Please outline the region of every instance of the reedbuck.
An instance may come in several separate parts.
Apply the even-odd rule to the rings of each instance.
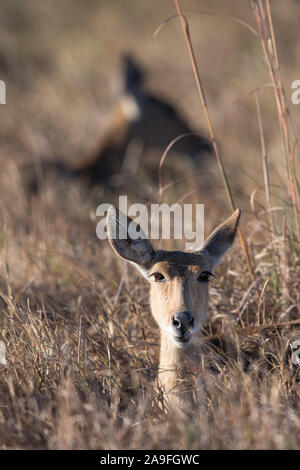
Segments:
[[[160,328],[160,354],[158,378],[159,387],[163,390],[168,403],[173,403],[188,407],[192,406],[195,402],[195,395],[192,384],[193,380],[189,380],[188,372],[199,369],[201,358],[201,353],[197,344],[197,339],[200,335],[199,329],[206,319],[208,307],[208,283],[217,264],[232,244],[236,233],[240,215],[239,208],[223,223],[215,229],[199,249],[194,252],[154,250],[150,242],[136,223],[115,208],[111,205],[107,217],[107,230],[110,243],[117,254],[122,258],[132,263],[150,283],[150,301],[152,314]],[[139,238],[131,237],[132,229],[140,234]]]
[[[119,175],[130,177],[134,177],[139,165],[143,174],[143,178],[156,183],[158,162],[163,152],[171,141],[178,136],[186,134],[185,138],[176,143],[174,154],[170,149],[172,163],[168,168],[168,173],[174,177],[182,176],[174,163],[180,164],[188,162],[192,169],[198,168],[198,164],[212,151],[212,146],[209,140],[203,136],[197,135],[173,105],[158,96],[151,94],[145,86],[144,72],[131,57],[125,56],[122,61],[121,76],[121,93],[111,111],[106,118],[106,123],[101,131],[101,135],[90,147],[77,164],[67,163],[64,158],[60,158],[52,160],[42,160],[39,164],[31,163],[21,167],[21,174],[27,194],[35,194],[39,192],[43,181],[49,178],[54,181],[58,176],[74,180],[81,180],[91,187],[101,185],[114,187]]]
[[[188,162],[193,168],[197,168],[198,163],[213,150],[209,140],[203,136],[197,135],[177,109],[171,104],[159,96],[152,94],[145,85],[145,72],[131,56],[124,56],[122,61],[121,76],[121,93],[107,121],[106,130],[89,154],[76,169],[77,174],[88,178],[91,183],[103,182],[108,183],[111,177],[122,172],[130,173],[137,171],[138,163],[142,162],[143,170],[151,179],[153,175],[156,183],[158,162],[163,152],[171,141],[184,133],[186,137],[177,143],[175,148],[176,154],[172,155],[172,163],[175,159],[173,155],[181,157],[181,161]],[[174,162],[169,171],[174,167]]]

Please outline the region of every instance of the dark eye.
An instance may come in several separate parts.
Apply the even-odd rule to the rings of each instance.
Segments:
[[[204,282],[208,283],[211,276],[213,276],[213,273],[212,273],[208,271],[203,271],[203,273],[202,271],[198,277],[198,281],[200,282]]]
[[[164,276],[163,275],[163,274],[156,272],[158,273],[154,273],[150,275],[154,277],[155,282],[161,282],[166,280]]]

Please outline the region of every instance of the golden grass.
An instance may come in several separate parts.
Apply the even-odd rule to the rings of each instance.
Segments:
[[[13,145],[9,117],[5,123],[8,137],[5,149],[10,158],[3,166],[1,177],[1,206],[0,339],[6,346],[6,364],[0,364],[0,448],[48,449],[296,449],[300,447],[299,366],[292,365],[290,344],[300,336],[297,324],[300,311],[300,266],[297,242],[297,197],[291,200],[285,189],[280,188],[281,200],[274,195],[278,180],[272,180],[273,173],[261,181],[262,168],[257,169],[257,161],[249,163],[249,171],[258,176],[255,183],[270,199],[251,199],[253,212],[247,227],[247,240],[255,276],[254,281],[243,262],[238,242],[227,256],[211,284],[211,302],[208,321],[204,327],[203,365],[201,369],[203,401],[192,417],[166,414],[161,409],[162,396],[155,396],[153,384],[156,374],[160,332],[150,316],[146,284],[131,267],[126,268],[114,255],[108,244],[97,240],[95,230],[95,205],[100,202],[98,194],[88,194],[80,183],[63,181],[47,185],[38,199],[27,201],[20,183],[20,176],[15,157],[25,149],[28,155],[32,144],[36,156],[46,143],[39,140],[40,135],[46,135],[50,152],[55,152],[56,139],[64,147],[62,135],[52,122],[48,131],[46,115],[41,109],[45,122],[32,122],[18,134]],[[262,161],[266,161],[271,126],[264,110],[261,91],[257,102],[258,117],[253,113],[255,132],[260,129]],[[40,88],[49,92],[42,100],[50,116],[55,116],[56,106],[63,108],[56,93],[41,79]],[[277,58],[273,55],[274,80],[278,82],[278,106],[284,107]],[[266,5],[265,21],[269,21],[271,40],[275,44],[267,2],[260,2],[258,16]],[[179,195],[174,188],[169,197],[179,199],[191,189],[186,182]],[[35,116],[39,106],[27,95],[30,112]],[[71,110],[67,108],[60,124],[66,129]],[[214,200],[216,213],[224,212],[224,201]],[[73,121],[71,135],[73,140],[80,122]],[[289,174],[291,185],[295,180],[293,165]],[[280,121],[285,139],[288,124]],[[232,170],[243,157],[229,162]],[[230,89],[235,99],[240,98],[233,85]],[[265,217],[276,204],[271,219]],[[112,203],[117,195],[106,194]],[[80,104],[75,99],[74,107],[79,112]],[[234,345],[232,354],[228,354],[228,345]],[[63,94],[62,103],[68,103],[68,96]],[[242,133],[243,118],[237,132]],[[211,107],[218,109],[217,99]],[[278,118],[272,110],[276,124]],[[160,49],[164,48],[161,36]]]

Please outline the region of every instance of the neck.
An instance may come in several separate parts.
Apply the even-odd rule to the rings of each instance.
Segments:
[[[168,398],[180,397],[180,401],[188,399],[190,402],[192,399],[193,379],[195,369],[199,360],[199,352],[197,355],[197,348],[192,344],[182,348],[175,345],[167,333],[162,333],[161,338],[160,357],[158,378],[160,386],[166,394]]]

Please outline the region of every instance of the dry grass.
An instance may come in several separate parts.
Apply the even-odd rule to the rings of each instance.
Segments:
[[[273,247],[258,248],[253,254],[258,256],[257,275],[262,277],[245,296],[245,290],[251,285],[251,276],[241,262],[238,245],[220,268],[211,288],[210,320],[206,326],[206,334],[211,336],[237,328],[241,350],[237,358],[224,361],[223,348],[213,351],[208,347],[203,375],[204,402],[192,419],[166,415],[159,408],[160,397],[153,397],[153,382],[156,374],[159,334],[149,313],[147,287],[132,268],[127,269],[114,257],[108,244],[98,247],[93,224],[89,220],[73,223],[61,213],[56,195],[44,207],[38,202],[33,215],[26,214],[26,227],[22,222],[22,214],[7,214],[9,222],[2,242],[1,315],[1,337],[7,347],[7,366],[0,366],[1,401],[0,440],[2,448],[104,448],[299,448],[299,385],[296,381],[298,370],[288,359],[289,345],[293,339],[298,339],[297,329],[286,326],[260,330],[263,326],[299,318],[299,261],[294,258],[289,259],[290,280],[288,287],[291,303],[288,311],[282,310],[282,293],[276,290],[270,269]],[[260,325],[255,332],[241,330],[252,325]],[[70,196],[73,200],[79,188],[74,187]]]
[[[244,107],[234,111],[225,107],[225,118],[216,123],[216,131],[224,148],[225,161],[231,144],[234,154],[227,163],[235,197],[239,203],[240,187],[246,189],[241,205],[250,213],[249,197],[255,186],[262,197],[250,199],[255,213],[244,220],[249,249],[255,272],[255,282],[246,268],[238,242],[227,256],[211,285],[211,302],[208,321],[204,328],[205,344],[201,375],[203,401],[192,417],[166,414],[161,409],[161,397],[153,393],[159,344],[159,332],[150,315],[146,284],[133,269],[117,260],[107,242],[98,242],[95,231],[95,207],[102,201],[97,193],[89,194],[80,183],[63,181],[47,185],[39,198],[28,202],[20,184],[19,162],[34,157],[64,153],[68,154],[86,144],[78,141],[78,130],[87,125],[86,118],[90,105],[95,123],[101,123],[104,115],[98,112],[92,98],[99,94],[96,103],[107,100],[104,91],[97,91],[98,82],[81,69],[74,88],[64,87],[67,74],[73,71],[78,51],[71,48],[71,38],[82,47],[82,55],[91,49],[92,63],[107,60],[109,71],[112,60],[106,49],[115,50],[120,47],[112,38],[118,24],[116,18],[123,18],[123,7],[98,10],[93,1],[88,4],[98,21],[104,10],[106,23],[111,18],[111,32],[103,30],[102,44],[98,45],[96,22],[85,8],[74,9],[73,24],[69,23],[68,35],[62,27],[56,40],[48,28],[44,34],[48,78],[56,77],[57,82],[46,80],[38,65],[45,56],[29,30],[32,24],[41,35],[35,1],[31,0],[23,13],[21,24],[15,25],[12,5],[3,14],[18,31],[24,46],[20,53],[23,60],[30,51],[31,56],[22,78],[27,85],[33,75],[35,88],[25,93],[15,71],[13,58],[7,58],[6,75],[16,93],[3,118],[2,137],[1,210],[0,338],[6,345],[6,364],[0,365],[0,448],[45,449],[195,449],[296,449],[300,447],[299,368],[291,363],[291,342],[300,337],[296,322],[300,312],[300,269],[295,222],[297,213],[283,183],[278,190],[276,171],[270,171],[271,204],[281,207],[271,218],[275,228],[270,227],[265,211],[271,208],[264,201],[265,188],[259,153],[259,129],[263,148],[278,159],[281,137],[276,127],[278,119],[271,98],[263,102],[260,90],[259,115],[265,126],[258,125],[253,95]],[[267,80],[257,43],[257,55],[253,55],[261,64],[251,72],[250,82],[242,85],[232,77],[224,87],[222,98],[232,102]],[[159,23],[157,12],[147,6],[148,2],[135,2],[137,7],[127,29],[148,18],[149,37]],[[212,80],[207,92],[213,116],[220,108],[220,95],[214,95],[220,82]],[[203,53],[205,62],[204,80],[217,75],[227,64],[212,63]],[[207,200],[217,215],[224,213],[224,192]],[[196,37],[196,45],[204,43],[215,18],[201,19],[204,33]],[[93,32],[85,42],[76,41],[76,31],[81,21]],[[2,31],[0,56],[6,57],[5,45],[15,51],[9,31]],[[155,41],[158,56],[164,57],[165,46],[162,31]],[[234,28],[231,35],[226,36],[226,45],[237,44],[236,39],[245,37]],[[177,194],[174,188],[167,197],[174,202],[191,189],[187,185]],[[183,42],[176,42],[179,29],[171,29],[168,41],[177,43],[183,57]],[[198,118],[198,106],[193,106],[194,94],[187,96],[191,117]],[[90,92],[86,101],[76,96],[76,86],[84,90],[88,82]],[[179,78],[176,96],[184,98],[185,80]],[[240,47],[232,50],[232,61],[238,63],[242,54]],[[82,136],[90,138],[98,132],[94,123]],[[47,15],[58,30],[58,18],[51,8]],[[98,70],[103,84],[108,83],[109,72]],[[173,53],[165,59],[167,70],[172,70]],[[238,134],[226,136],[228,121]],[[282,28],[282,38],[289,45],[288,32]],[[243,167],[256,179],[243,178]],[[19,124],[16,133],[12,124],[14,114]],[[240,16],[240,7],[234,6],[231,13]],[[235,344],[235,354],[228,354],[228,346]],[[199,202],[201,191],[188,201]],[[116,194],[106,194],[109,203],[115,200]],[[249,65],[242,63],[241,73],[249,70]],[[65,22],[71,5],[66,1]],[[247,158],[253,152],[257,158],[254,162]],[[221,17],[222,32],[228,32]],[[138,38],[145,33],[136,27]],[[57,43],[64,38],[60,53]],[[212,214],[209,225],[216,221]],[[250,15],[247,20],[255,27]],[[221,6],[215,1],[213,8]]]

